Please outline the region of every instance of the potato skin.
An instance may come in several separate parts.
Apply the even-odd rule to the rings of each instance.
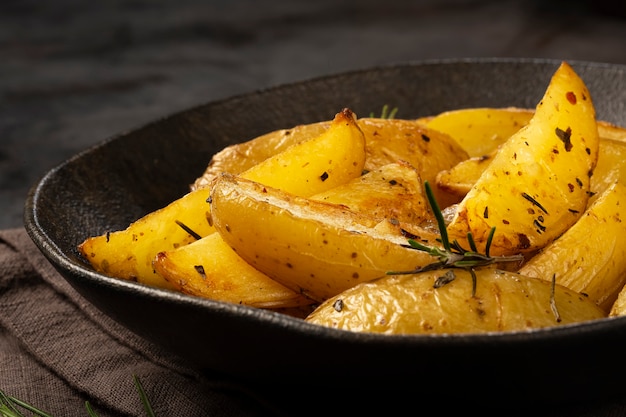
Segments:
[[[361,176],[347,183],[310,197],[311,199],[335,204],[340,204],[355,212],[362,213],[381,220],[388,219],[404,223],[419,224],[428,220],[433,222],[434,219],[425,194],[423,182],[417,170],[409,164],[404,162],[388,164],[368,172]]]
[[[220,234],[214,233],[197,241],[170,251],[160,252],[153,262],[155,270],[179,291],[185,293],[205,298],[260,308],[289,308],[310,305],[312,301],[288,289],[254,268],[238,256],[221,238]]]
[[[476,295],[472,296],[472,276],[467,270],[454,270],[454,280],[435,289],[435,282],[453,270],[438,270],[409,275],[391,275],[372,282],[361,284],[325,301],[306,318],[306,322],[349,331],[388,334],[439,334],[520,331],[561,325],[606,317],[605,313],[585,296],[561,286],[556,285],[554,297],[559,319],[551,307],[552,282],[491,268],[476,270],[477,278]]]

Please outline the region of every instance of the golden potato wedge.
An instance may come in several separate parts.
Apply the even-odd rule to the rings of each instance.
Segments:
[[[480,157],[472,157],[461,162],[449,169],[440,171],[436,177],[436,183],[438,188],[447,191],[451,194],[457,195],[461,200],[470,191],[496,155],[496,151]]]
[[[245,142],[237,143],[227,147],[213,155],[205,171],[191,186],[191,190],[210,186],[212,180],[222,172],[228,172],[234,174],[239,174],[295,144],[300,143],[321,135],[331,126],[331,120],[314,123],[298,125],[292,128],[273,131]]]
[[[130,225],[126,229],[88,238],[78,246],[80,252],[96,271],[119,278],[133,280],[157,287],[172,289],[172,284],[154,271],[152,263],[157,253],[171,250],[214,232],[210,218],[210,206],[206,201],[209,195],[209,189],[198,188],[163,208],[150,213]],[[361,175],[365,158],[365,139],[351,111],[346,109],[337,114],[330,127],[318,136],[290,147],[243,172],[242,176],[284,189],[292,193],[307,196],[327,190]],[[180,226],[181,221],[187,228]]]
[[[358,332],[393,334],[438,334],[518,331],[555,326],[602,318],[607,315],[586,297],[560,285],[554,285],[554,297],[552,297],[552,282],[492,268],[476,269],[476,294],[472,295],[472,278],[469,271],[462,269],[435,270],[409,275],[392,275],[353,287],[325,301],[306,318],[307,322],[334,328]]]
[[[310,197],[311,199],[345,206],[352,211],[362,213],[380,220],[387,219],[407,223],[418,224],[426,220],[434,220],[424,193],[423,181],[415,168],[409,164],[404,162],[386,164],[369,172],[347,183]]]
[[[197,190],[174,201],[165,207],[150,213],[134,222],[126,229],[88,238],[78,245],[79,251],[95,270],[109,276],[141,282],[152,286],[170,289],[175,288],[155,272],[151,263],[158,252],[172,249],[189,244],[198,238],[214,232],[210,212],[210,206],[206,201],[210,195],[208,190]]]
[[[491,252],[495,255],[505,255],[538,250],[554,240],[578,220],[586,207],[590,186],[590,177],[597,162],[599,142],[594,107],[589,93],[584,83],[567,62],[563,62],[554,74],[530,122],[502,144],[493,160],[459,205],[456,214],[447,228],[451,238],[467,243],[467,234],[471,233],[479,249],[484,252],[492,228],[496,226],[497,232],[491,246]]]
[[[518,270],[521,274],[534,277],[548,279],[555,273],[556,282],[573,290],[587,295],[590,300],[608,312],[615,301],[619,292],[626,282],[626,218],[622,215],[626,205],[626,184],[617,182],[601,194],[585,212],[582,217],[561,236],[543,249]]]
[[[358,123],[366,138],[366,158],[365,167],[366,171],[373,170],[389,163],[394,163],[400,161],[406,161],[417,169],[423,181],[427,181],[434,185],[436,184],[436,176],[441,170],[448,169],[469,157],[465,150],[448,135],[423,126],[412,120],[372,118],[360,118]],[[434,187],[433,191],[440,206],[445,207],[459,201],[458,197]]]
[[[406,248],[407,239],[399,230],[393,234],[388,226],[377,227],[377,220],[351,211],[342,206],[300,197],[245,179],[222,173],[213,186],[211,196],[214,225],[222,237],[239,255],[253,266],[287,287],[316,301],[321,301],[357,284],[377,278],[392,270],[409,270],[432,263],[435,259],[427,253]],[[435,233],[424,231],[424,235],[415,238],[427,241],[429,245],[439,246],[436,241],[439,236]]]
[[[260,308],[286,308],[312,304],[311,300],[285,287],[254,268],[235,253],[231,247],[225,243],[219,234],[215,233],[188,245],[177,249],[157,254],[154,264],[155,270],[174,286],[176,290],[189,294],[212,299]]]
[[[445,133],[451,137],[467,152],[470,157],[481,157],[492,152],[530,121],[534,114],[534,110],[511,107],[506,108],[473,108],[450,110],[427,119],[417,119],[429,128]]]
[[[590,189],[592,193],[589,203],[600,193],[612,184],[616,179],[621,178],[622,181],[626,181],[625,169],[626,159],[626,141],[615,140],[600,136],[598,159],[597,165],[591,178]],[[489,165],[495,156],[496,152],[482,157],[473,157],[459,163],[450,169],[441,171],[436,178],[438,187],[462,198],[466,195]]]
[[[337,114],[330,127],[318,136],[301,143],[293,145],[281,152],[253,166],[242,173],[242,177],[271,186],[296,195],[309,196],[331,189],[361,175],[365,164],[366,152],[364,135],[357,123],[355,114],[347,108]]]

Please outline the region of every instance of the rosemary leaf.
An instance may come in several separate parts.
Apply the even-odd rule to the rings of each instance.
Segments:
[[[434,215],[437,221],[438,226],[441,236],[442,243],[446,251],[450,251],[451,247],[448,238],[447,230],[443,216],[443,215],[437,202],[429,182],[425,180],[425,190],[429,204]]]
[[[97,413],[93,410],[89,402],[87,400],[85,403],[85,407],[87,411],[89,417],[98,417]]]
[[[37,408],[18,399],[11,396],[5,394],[4,392],[0,391],[0,416],[5,417],[25,417],[25,415],[20,412],[16,406],[20,407],[29,411],[33,413],[38,417],[54,417],[49,414]]]
[[[0,389],[0,417],[53,417],[53,416],[23,401],[6,394]],[[145,411],[148,417],[156,417],[156,416],[149,401],[137,376],[133,375],[134,382],[138,392]],[[99,417],[93,409],[90,403],[86,400],[85,407],[89,417]],[[27,416],[18,409],[22,408],[29,411],[34,414]]]
[[[140,382],[139,378],[135,375],[133,375],[134,382],[138,392],[144,408],[148,417],[156,417],[151,405]]]
[[[397,114],[398,108],[396,107],[392,108],[394,109],[389,110],[389,105],[385,104],[382,109],[381,114],[382,115],[378,116],[379,118],[386,119],[394,119],[396,114]],[[372,118],[378,117],[373,113],[375,112],[370,112],[369,117]]]

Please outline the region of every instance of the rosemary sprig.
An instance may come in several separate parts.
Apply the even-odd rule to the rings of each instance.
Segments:
[[[24,409],[32,413],[38,417],[54,417],[49,414],[41,410],[14,397],[10,396],[6,394],[2,391],[0,391],[0,417],[26,417],[20,409]]]
[[[31,412],[30,417],[53,417],[52,415],[25,402],[9,395],[0,390],[0,417],[29,417],[21,411],[24,410]],[[150,417],[155,417],[155,414],[149,401],[137,376],[133,375],[135,385],[147,416]],[[99,417],[96,413],[88,401],[84,403],[88,417]]]
[[[440,232],[443,249],[435,246],[427,246],[413,239],[408,239],[408,247],[426,252],[438,259],[438,261],[410,271],[389,271],[386,275],[414,274],[420,272],[441,269],[463,269],[469,271],[473,280],[472,296],[475,296],[476,284],[476,278],[475,269],[481,267],[501,262],[518,262],[523,260],[523,255],[499,256],[490,256],[490,248],[495,232],[495,227],[492,228],[488,237],[484,254],[479,253],[471,232],[468,232],[467,238],[470,249],[464,249],[457,240],[450,242],[447,231],[443,215],[435,198],[431,186],[427,180],[424,185],[427,199],[437,221],[438,227]],[[450,273],[445,277],[445,283],[452,281]]]
[[[378,118],[387,119],[394,119],[394,118],[397,113],[398,109],[399,108],[395,107],[390,110],[389,105],[385,104],[382,109],[381,114]],[[369,116],[372,118],[376,117],[374,113],[372,111]]]

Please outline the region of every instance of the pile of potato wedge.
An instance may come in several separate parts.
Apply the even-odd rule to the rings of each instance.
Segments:
[[[626,314],[626,211],[626,129],[597,119],[590,91],[571,66],[563,61],[548,83],[544,96],[534,109],[506,108],[461,108],[418,119],[371,117],[359,118],[347,107],[330,120],[279,130],[218,151],[185,196],[131,224],[127,228],[87,238],[77,248],[95,270],[106,275],[215,300],[271,310],[301,318],[310,323],[353,331],[398,334],[472,333],[518,331],[568,324]],[[473,263],[468,259],[480,258],[485,262]]]

